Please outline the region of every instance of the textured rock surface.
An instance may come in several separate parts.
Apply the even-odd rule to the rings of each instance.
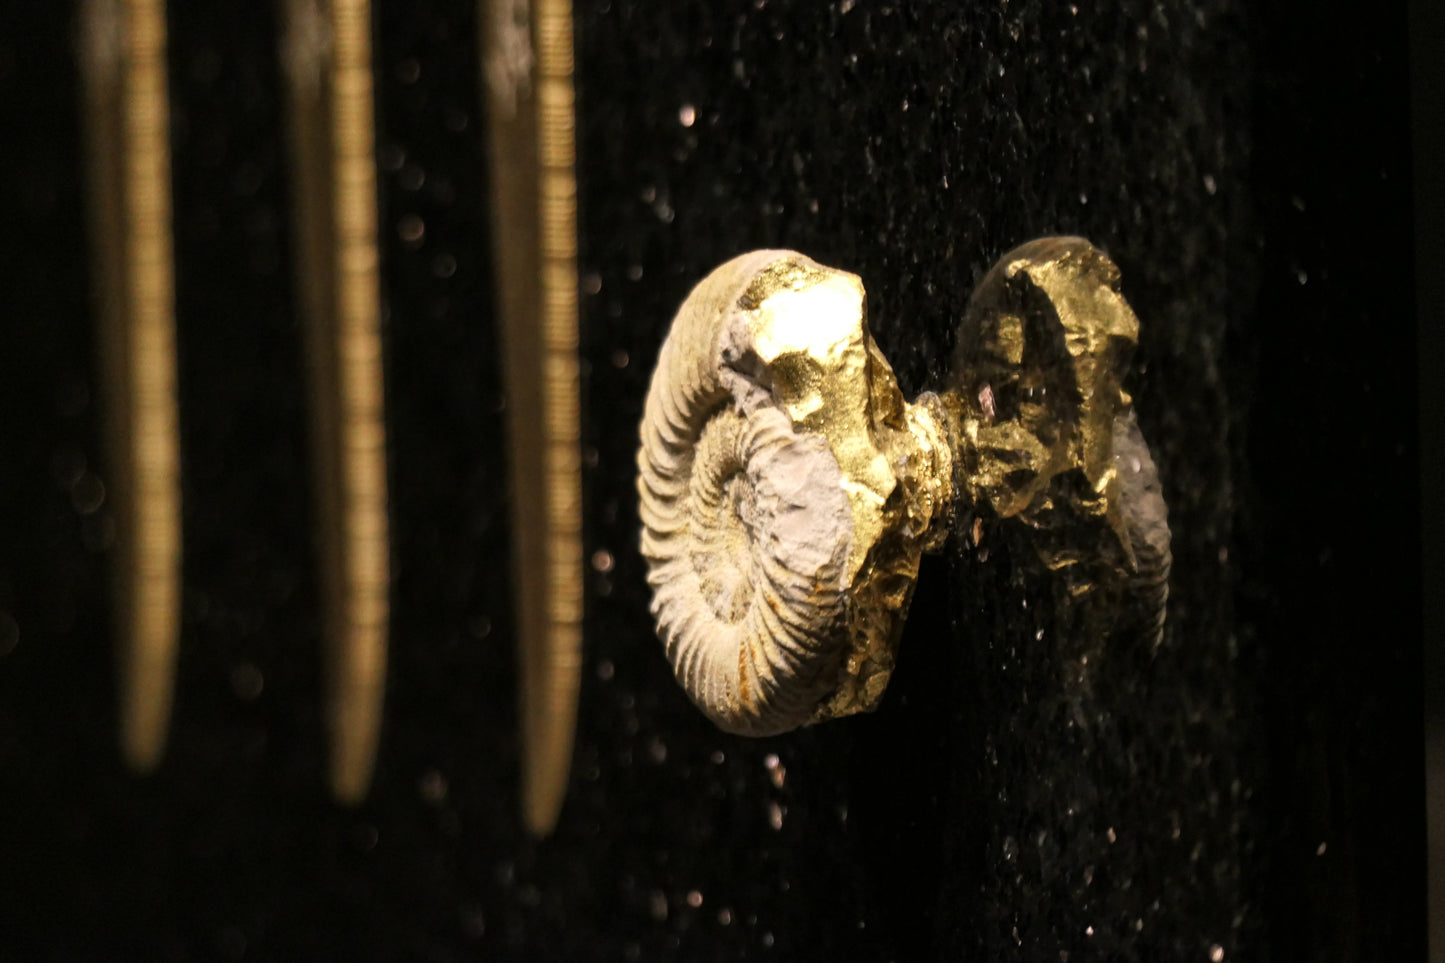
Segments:
[[[326,801],[300,354],[289,295],[286,191],[269,5],[173,3],[181,371],[186,509],[186,620],[171,755],[155,780],[132,781],[116,759],[103,568],[104,511],[89,511],[98,446],[67,11],[17,1],[0,5],[0,250],[8,318],[0,387],[0,957],[163,960],[222,958],[725,960],[1294,960],[1417,959],[1422,935],[1417,604],[1403,18],[1386,4],[1363,11],[1302,2],[985,3],[579,1],[589,608],[581,726],[570,797],[554,840],[525,842],[519,820],[502,441],[471,0],[379,0],[377,47],[396,563],[394,664],[374,796],[354,813]],[[1175,537],[1169,626],[1157,651],[1125,640],[1085,665],[1020,548],[992,537],[924,570],[893,682],[879,713],[760,742],[723,736],[686,701],[652,634],[633,511],[635,432],[652,362],[675,306],[708,269],[742,250],[785,245],[863,276],[873,331],[908,397],[942,382],[959,313],[979,275],[1008,247],[1048,232],[1088,236],[1118,263],[1143,332],[1131,389],[1159,468]]]

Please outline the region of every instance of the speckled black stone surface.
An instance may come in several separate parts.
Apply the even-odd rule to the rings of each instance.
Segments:
[[[171,13],[179,328],[185,483],[186,618],[173,737],[161,772],[132,779],[117,761],[105,577],[106,511],[84,513],[75,486],[101,475],[72,33],[74,9],[0,3],[0,503],[0,960],[1196,960],[1419,959],[1424,936],[1418,515],[1404,15],[1385,4],[1344,16],[1308,4],[1186,3],[578,2],[577,7],[588,570],[586,670],[571,794],[554,838],[529,842],[519,823],[504,449],[472,3],[378,0],[376,49],[395,570],[392,670],[377,782],[365,806],[346,812],[326,799],[301,343],[289,280],[289,203],[271,8],[246,3],[175,3]],[[722,735],[686,702],[651,633],[636,537],[632,463],[644,389],[668,320],[691,286],[721,260],[753,247],[788,246],[864,277],[875,335],[909,394],[945,383],[956,323],[976,279],[1016,243],[1047,233],[1081,233],[1111,253],[1143,328],[1131,388],[1169,500],[1175,560],[1168,626],[1158,650],[1121,637],[1087,665],[1054,608],[1051,585],[1005,533],[927,561],[892,686],[879,713],[759,742]]]

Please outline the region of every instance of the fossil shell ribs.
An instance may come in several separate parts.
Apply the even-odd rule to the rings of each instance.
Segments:
[[[754,736],[782,732],[811,720],[832,688],[847,650],[846,584],[853,539],[853,519],[840,465],[821,435],[798,430],[788,411],[774,399],[773,373],[753,342],[748,295],[761,271],[789,264],[801,284],[824,270],[796,254],[765,251],[742,256],[720,267],[695,289],[681,309],[662,349],[645,408],[638,459],[642,546],[654,595],[651,609],[679,682],[704,712],[725,730]]]

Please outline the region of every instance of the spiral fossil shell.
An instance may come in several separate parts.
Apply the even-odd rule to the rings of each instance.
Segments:
[[[658,359],[641,426],[638,487],[653,614],[668,657],[685,691],[723,730],[751,735],[775,734],[806,723],[875,707],[889,678],[899,629],[933,522],[945,513],[950,494],[951,454],[930,395],[908,406],[866,328],[864,291],[858,278],[787,251],[758,251],[725,263],[697,286],[680,309]]]

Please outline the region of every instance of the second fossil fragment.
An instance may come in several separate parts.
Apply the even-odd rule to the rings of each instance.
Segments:
[[[1138,620],[1156,635],[1162,627],[1169,568],[1169,532],[1156,472],[1121,385],[1137,338],[1138,321],[1118,292],[1118,271],[1104,254],[1078,238],[1044,238],[1005,254],[976,291],[962,324],[951,384],[908,405],[868,329],[861,280],[788,251],[757,251],[727,262],[696,287],[679,312],[658,360],[641,425],[638,489],[654,616],[670,662],[689,696],[720,728],[758,736],[877,707],[886,686],[923,551],[939,548],[962,510],[1023,526],[1043,563],[1065,581],[1066,596],[1098,596],[1117,620]]]

